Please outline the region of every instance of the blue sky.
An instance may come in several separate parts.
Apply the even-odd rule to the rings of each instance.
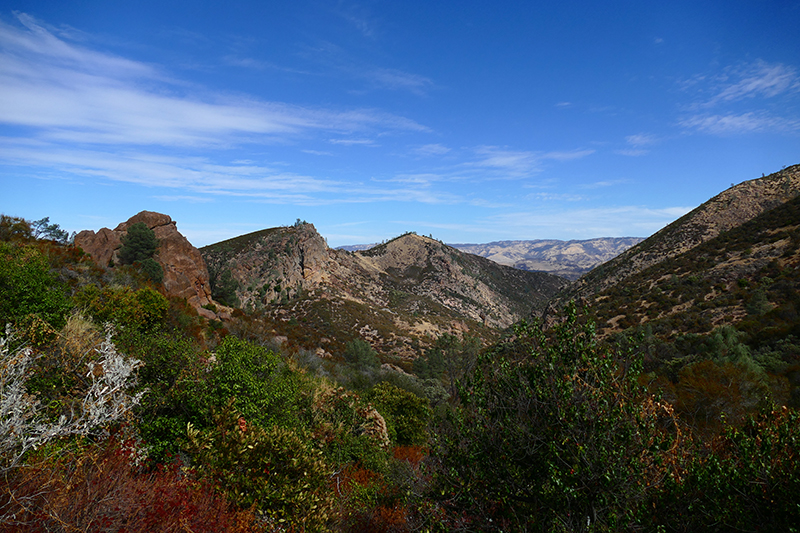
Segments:
[[[800,162],[800,1],[616,2],[402,1],[334,2],[295,0],[283,2],[216,2],[0,1],[0,212],[29,219],[48,217],[70,231],[113,226],[143,209],[168,213],[194,245],[200,246],[259,229],[292,223],[298,218],[313,222],[331,246],[381,241],[410,230],[453,243],[521,239],[582,239],[606,236],[648,236],[728,186]]]

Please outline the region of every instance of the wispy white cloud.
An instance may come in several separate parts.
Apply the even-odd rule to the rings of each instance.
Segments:
[[[503,213],[486,219],[488,224],[504,228],[507,234],[531,235],[528,237],[562,235],[558,238],[589,238],[599,236],[648,236],[691,210],[689,207],[670,207],[657,209],[638,206],[620,206],[620,207],[571,210],[541,210],[526,212]]]
[[[789,66],[781,64],[769,64],[760,60],[754,63],[734,70],[725,81],[719,91],[711,100],[711,105],[724,101],[732,101],[760,96],[770,98],[789,91],[800,89],[800,80],[795,69]]]
[[[405,91],[421,96],[426,94],[436,86],[435,82],[427,77],[400,69],[381,66],[356,58],[342,47],[329,41],[322,41],[313,46],[306,47],[301,55],[312,64],[316,64],[325,74],[345,77],[365,83],[362,87],[351,91],[355,94],[361,94],[371,90],[382,89]]]
[[[654,135],[650,134],[642,133],[628,136],[625,139],[628,144],[634,146],[645,146],[654,144],[658,141],[658,137]]]
[[[350,146],[354,145],[373,146],[376,144],[374,140],[368,139],[331,139],[327,140],[332,144]]]
[[[435,85],[432,80],[426,77],[402,71],[397,69],[381,68],[365,71],[363,75],[375,84],[381,87],[398,90],[407,90],[415,94],[420,95],[424,94]]]
[[[800,90],[800,76],[794,66],[758,60],[754,62],[728,67],[716,74],[710,73],[696,76],[681,83],[682,88],[694,94],[693,102],[683,107],[686,113],[677,123],[687,129],[714,135],[726,135],[762,132],[792,132],[800,130],[800,119],[792,110],[796,105],[796,98]]]
[[[568,240],[618,236],[647,237],[691,210],[687,207],[650,208],[639,206],[620,206],[609,208],[581,209],[538,209],[534,211],[523,211],[507,212],[472,222],[443,222],[431,220],[409,220],[395,221],[403,227],[425,232],[429,229],[452,231],[473,235],[475,242],[485,242],[495,236],[500,236],[504,239],[515,238],[526,239],[549,238]]]
[[[596,151],[590,149],[566,151],[557,151],[545,152],[512,150],[491,146],[483,146],[475,150],[480,159],[470,165],[491,170],[502,177],[513,178],[529,177],[542,171],[544,160],[566,161],[579,159],[590,155]]]
[[[279,102],[269,102],[250,97],[203,93],[194,89],[190,94],[188,84],[169,79],[153,66],[89,49],[59,38],[25,14],[18,14],[21,28],[0,21],[0,101],[10,103],[0,106],[0,123],[34,128],[36,136],[54,141],[101,144],[191,146],[228,146],[235,144],[272,141],[311,131],[346,132],[373,130],[427,131],[425,127],[412,120],[373,109],[337,110],[301,107]]]
[[[568,193],[537,192],[527,195],[525,199],[534,200],[538,200],[551,202],[556,201],[565,201],[569,202],[582,201],[586,199],[585,196]]]
[[[335,12],[359,31],[364,36],[370,38],[374,37],[377,31],[378,23],[367,11],[363,6],[358,4],[344,5],[341,2]]]
[[[213,202],[213,198],[207,197],[194,196],[186,195],[157,195],[152,198],[162,201],[171,202],[205,203]]]
[[[524,177],[541,171],[541,159],[538,153],[529,151],[518,151],[489,146],[477,148],[476,153],[482,158],[473,164],[476,166],[490,169],[501,172],[510,177]]]
[[[219,163],[199,156],[161,156],[140,152],[127,151],[113,154],[95,150],[78,150],[55,147],[45,150],[32,148],[23,144],[8,144],[0,146],[0,159],[7,164],[58,172],[60,176],[71,176],[78,179],[95,178],[134,184],[146,187],[182,191],[158,196],[164,199],[180,197],[202,198],[204,194],[212,197],[239,197],[247,200],[310,206],[389,201],[402,201],[435,204],[463,203],[465,199],[458,195],[445,191],[437,191],[410,181],[394,186],[378,183],[373,185],[307,176],[253,163]]]
[[[450,152],[452,150],[440,144],[425,144],[427,145],[420,146],[413,149],[413,152],[419,155],[426,156],[444,155]]]
[[[580,186],[580,188],[587,189],[596,189],[610,187],[632,183],[630,179],[617,179],[615,180],[606,180],[585,184]]]
[[[645,133],[640,133],[639,134],[629,135],[625,139],[627,146],[628,147],[614,150],[614,153],[630,157],[637,157],[646,155],[651,151],[645,147],[658,143],[660,140],[657,136]]]
[[[683,119],[678,123],[686,128],[717,135],[740,134],[766,131],[779,132],[800,130],[800,120],[770,116],[765,113],[748,112],[739,114],[710,115],[706,114],[695,115]]]
[[[584,149],[582,150],[562,151],[546,152],[541,154],[541,159],[547,159],[561,161],[566,161],[584,158],[596,152],[592,149]]]
[[[621,156],[622,155],[632,157],[637,157],[647,155],[651,151],[644,149],[618,149],[613,152]]]

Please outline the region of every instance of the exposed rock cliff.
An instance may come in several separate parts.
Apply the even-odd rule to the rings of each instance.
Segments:
[[[75,244],[91,255],[94,261],[104,267],[112,263],[119,264],[118,252],[128,227],[135,223],[142,222],[153,230],[159,242],[159,247],[154,257],[164,270],[163,282],[166,293],[170,296],[185,298],[190,305],[209,317],[214,314],[201,307],[211,302],[209,276],[201,254],[177,229],[176,224],[169,216],[155,212],[143,211],[118,225],[114,230],[103,228],[96,233],[91,230],[84,230],[76,235]]]

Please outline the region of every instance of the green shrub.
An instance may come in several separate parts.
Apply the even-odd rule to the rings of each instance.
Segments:
[[[144,331],[155,330],[163,325],[166,317],[169,306],[167,299],[157,291],[148,286],[134,291],[131,287],[107,287],[100,288],[92,284],[86,286],[76,293],[74,297],[76,304],[83,308],[100,323],[111,322],[122,328],[132,328]]]
[[[10,216],[3,214],[0,217],[0,241],[21,241],[26,242],[34,239],[33,231],[29,222],[22,218]]]
[[[290,429],[275,427],[265,429],[248,423],[229,403],[226,408],[214,416],[214,427],[204,431],[197,430],[190,424],[187,429],[188,443],[187,451],[191,454],[193,462],[203,476],[220,485],[229,499],[242,508],[255,507],[264,512],[274,525],[287,526],[303,531],[324,531],[333,504],[332,491],[326,486],[333,471],[325,462],[321,453],[310,448],[307,441]]]
[[[236,398],[236,406],[243,414],[245,418],[265,427],[276,424],[292,427],[299,426],[298,407],[300,385],[299,376],[288,368],[279,355],[266,348],[236,338],[228,335],[217,348],[215,353],[216,361],[213,365],[209,384],[212,404],[219,406],[225,405],[232,398]]]
[[[728,426],[723,433],[707,446],[689,452],[683,475],[667,477],[662,489],[648,506],[656,512],[646,513],[653,523],[647,524],[654,531],[714,532],[719,531],[797,531],[800,523],[800,506],[797,501],[800,486],[800,412],[784,408],[776,411],[766,411],[749,420],[740,428]]]
[[[212,297],[217,301],[227,306],[238,307],[240,303],[236,292],[239,287],[238,282],[234,279],[230,268],[225,268],[218,276],[211,278],[212,286]]]
[[[420,445],[428,442],[427,425],[431,415],[428,401],[389,383],[383,382],[371,390],[367,397],[385,418],[390,439],[397,445]]]
[[[139,372],[139,386],[145,393],[137,410],[139,432],[147,444],[149,457],[161,460],[168,454],[179,452],[178,440],[184,437],[187,423],[191,422],[200,428],[210,425],[208,418],[209,407],[206,389],[207,366],[198,347],[185,337],[163,333],[144,333],[132,328],[119,333],[117,343],[121,350],[144,363]]]
[[[154,258],[148,258],[134,263],[146,277],[148,279],[157,285],[163,283],[164,271],[160,264]]]
[[[126,235],[122,239],[122,246],[119,251],[119,256],[123,264],[132,264],[137,261],[142,261],[146,259],[152,258],[158,247],[158,241],[153,230],[149,228],[144,222],[138,222],[128,227]]]
[[[122,245],[119,251],[119,256],[122,263],[136,266],[145,276],[156,284],[163,282],[164,272],[162,266],[152,258],[160,244],[153,230],[141,221],[129,227],[126,234],[122,239]]]
[[[555,531],[624,530],[633,524],[649,489],[645,475],[658,460],[658,450],[670,440],[655,429],[655,410],[642,408],[643,395],[637,381],[641,361],[632,353],[616,353],[597,344],[592,325],[579,326],[574,306],[568,309],[565,321],[547,332],[540,326],[521,325],[515,329],[516,337],[481,356],[474,372],[459,386],[460,406],[437,426],[431,455],[440,465],[436,490],[453,504],[456,511],[469,517],[479,529]]]
[[[30,322],[37,316],[55,328],[61,328],[66,322],[65,316],[71,305],[64,286],[57,280],[50,270],[47,258],[32,245],[22,245],[6,242],[0,242],[0,328],[9,322],[17,322],[24,319]]]
[[[370,344],[360,339],[355,339],[347,343],[346,348],[343,355],[346,361],[357,368],[371,368],[378,367],[380,364],[377,353]]]

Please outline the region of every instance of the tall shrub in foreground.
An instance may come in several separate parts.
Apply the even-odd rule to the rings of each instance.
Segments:
[[[214,415],[214,427],[201,431],[189,424],[187,428],[188,444],[187,449],[202,476],[220,486],[230,501],[245,509],[253,507],[263,512],[271,523],[292,526],[300,531],[323,531],[333,504],[332,493],[327,485],[332,473],[319,451],[311,448],[308,441],[289,429],[278,427],[263,428],[250,424],[235,410],[231,401],[227,407]]]
[[[658,429],[660,414],[670,415],[669,409],[653,401],[643,402],[643,394],[637,382],[641,362],[631,353],[616,353],[598,345],[592,325],[580,325],[573,305],[566,312],[566,320],[548,331],[538,324],[517,326],[515,338],[480,356],[475,371],[459,385],[460,403],[438,429],[431,456],[439,465],[437,491],[446,507],[450,506],[472,526],[484,530],[596,531],[625,529],[636,520],[636,512],[647,496],[648,477],[656,478],[662,474],[654,458],[669,444],[670,435]]]
[[[697,447],[686,459],[681,475],[667,478],[651,504],[648,518],[653,521],[648,525],[653,531],[690,532],[743,531],[754,532],[800,532],[800,412],[784,407],[776,410],[767,410],[747,420],[739,427],[729,425],[709,443]]]

